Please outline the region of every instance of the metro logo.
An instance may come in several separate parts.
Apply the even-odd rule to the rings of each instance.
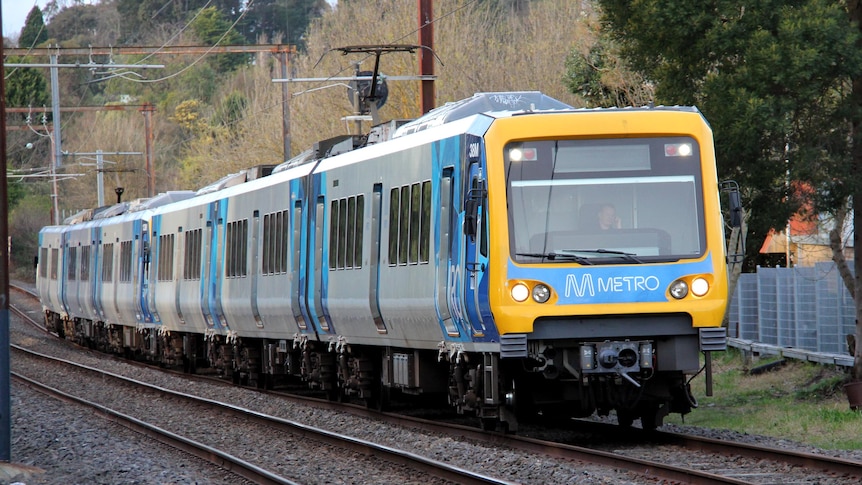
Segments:
[[[590,297],[595,297],[597,293],[619,293],[642,292],[647,291],[651,292],[659,289],[661,285],[658,277],[652,275],[648,276],[622,276],[598,277],[595,282],[592,274],[586,273],[581,275],[579,280],[576,274],[568,274],[566,277],[565,289],[564,294],[567,299],[573,296],[582,298],[586,295]]]

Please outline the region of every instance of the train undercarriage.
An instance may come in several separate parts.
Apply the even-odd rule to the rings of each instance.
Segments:
[[[343,341],[319,342],[298,337],[290,341],[232,338],[227,336],[161,332],[157,329],[112,325],[80,319],[62,319],[57,314],[46,313],[46,322],[52,331],[83,346],[192,373],[211,373],[232,380],[235,384],[268,389],[297,384],[324,393],[331,400],[357,399],[376,409],[386,408],[394,396],[438,396],[459,414],[476,416],[484,428],[516,433],[519,422],[557,420],[615,413],[620,426],[630,426],[639,419],[644,430],[655,429],[669,413],[686,414],[697,405],[682,370],[658,371],[654,342],[647,340],[632,342],[583,342],[565,347],[533,342],[525,357],[505,358],[496,353],[472,353],[441,345],[437,351],[353,346]]]

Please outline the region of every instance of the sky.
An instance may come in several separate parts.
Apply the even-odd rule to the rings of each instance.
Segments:
[[[3,37],[10,37],[17,36],[23,28],[27,15],[34,5],[38,4],[43,9],[48,0],[2,0],[0,3],[0,12],[2,12],[2,19]]]

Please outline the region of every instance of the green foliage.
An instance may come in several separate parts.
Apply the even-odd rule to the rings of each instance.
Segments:
[[[759,434],[798,441],[829,449],[859,449],[862,443],[858,430],[862,422],[862,414],[849,409],[847,398],[840,388],[847,375],[847,370],[839,367],[794,361],[767,373],[756,375],[749,375],[745,369],[753,364],[737,349],[730,349],[726,352],[714,353],[714,396],[705,396],[705,378],[693,379],[692,391],[699,401],[699,407],[683,418],[676,414],[671,414],[665,419],[666,423],[685,424],[738,431],[744,433]],[[755,362],[755,366],[762,364],[765,360]]]
[[[264,0],[256,1],[249,7],[243,22],[242,30],[247,42],[256,44],[259,36],[263,36],[271,42],[275,42],[280,38],[280,42],[297,45],[299,49],[304,49],[304,40],[307,29],[311,21],[319,17],[329,9],[329,4],[324,0]]]
[[[47,82],[42,71],[38,69],[25,68],[7,69],[6,90],[6,104],[10,107],[39,107],[50,105],[50,95],[47,86]],[[7,59],[7,63],[25,63],[23,58],[11,57]],[[40,124],[41,119],[31,119],[31,123]],[[19,119],[26,120],[28,114],[22,114]]]
[[[19,47],[24,48],[36,47],[48,40],[48,32],[43,19],[43,11],[35,4],[28,14],[19,39]]]
[[[214,122],[231,129],[236,129],[235,124],[243,118],[246,109],[248,105],[248,100],[244,94],[238,91],[233,91],[224,98],[216,111]]]
[[[207,45],[234,45],[243,43],[243,38],[237,31],[232,28],[232,24],[225,15],[214,7],[209,7],[200,11],[191,24],[192,29],[200,41]],[[211,66],[219,73],[232,71],[248,62],[248,56],[243,54],[222,54],[212,57],[209,61]]]
[[[37,195],[33,194],[16,200],[14,207],[10,206],[9,223],[9,236],[11,241],[10,260],[10,266],[15,275],[22,278],[33,277],[33,262],[38,246],[38,233],[41,227],[51,223],[51,207],[50,198],[44,195]],[[10,193],[20,188],[20,184],[10,184]]]
[[[140,43],[162,29],[177,30],[183,27],[198,11],[206,6],[210,6],[218,10],[232,22],[238,18],[241,13],[240,8],[240,0],[189,0],[179,1],[149,0],[116,0],[116,9],[119,15],[122,32],[121,39],[126,44]]]
[[[656,103],[697,105],[713,126],[721,179],[735,179],[744,190],[747,205],[751,208],[748,261],[752,260],[770,227],[784,227],[790,215],[798,210],[802,201],[786,190],[785,180],[789,169],[792,179],[807,182],[820,196],[817,209],[825,209],[836,200],[836,191],[847,193],[837,181],[858,183],[847,167],[850,152],[848,120],[859,115],[849,111],[850,80],[862,73],[862,57],[858,48],[860,36],[840,2],[828,0],[778,0],[701,2],[646,0],[634,3],[623,0],[599,0],[607,23],[630,65],[656,86]]]

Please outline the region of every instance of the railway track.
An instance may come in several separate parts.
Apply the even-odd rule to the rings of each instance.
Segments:
[[[190,431],[194,429],[212,429],[214,423],[230,419],[230,427],[270,437],[274,449],[285,449],[310,443],[314,446],[327,445],[349,452],[381,459],[385,462],[398,465],[383,473],[404,473],[397,468],[409,469],[408,476],[425,475],[462,484],[508,484],[512,482],[481,475],[415,454],[379,445],[345,434],[341,434],[260,413],[222,402],[215,401],[163,388],[91,367],[31,351],[13,344],[15,359],[39,359],[43,370],[41,377],[25,376],[13,371],[14,379],[67,401],[91,407],[109,419],[194,455],[206,459],[256,483],[269,484],[290,484],[297,483],[282,475],[283,471],[271,471],[276,464],[270,462],[260,465],[232,454],[224,440],[215,440],[216,444],[207,444],[204,437]],[[146,402],[169,400],[173,409],[179,411],[182,423],[177,423],[176,417],[165,423],[146,412]],[[91,382],[100,387],[109,387],[119,399],[113,401],[104,399],[104,392],[83,391]],[[85,398],[82,394],[103,396],[99,403]],[[125,396],[132,396],[137,403],[128,403]],[[283,448],[278,441],[285,441]]]
[[[862,464],[830,457],[720,441],[668,433],[658,433],[638,438],[649,442],[646,446],[617,445],[612,451],[564,444],[547,439],[508,436],[486,433],[477,429],[425,420],[391,413],[379,413],[356,406],[346,406],[342,403],[333,403],[322,400],[314,400],[312,406],[319,409],[328,408],[392,424],[484,443],[488,446],[508,447],[526,453],[559,458],[580,463],[591,463],[630,471],[638,476],[664,480],[674,483],[774,483],[777,475],[785,477],[779,481],[785,483],[795,480],[787,476],[800,477],[808,483],[858,483],[862,476]],[[613,433],[614,428],[599,428],[586,432],[595,435]],[[584,433],[585,427],[601,426],[596,423],[577,423],[577,433]],[[450,479],[462,483],[467,483],[464,478]],[[676,463],[667,457],[677,457]],[[505,483],[501,482],[473,482],[478,483]],[[288,399],[280,396],[272,399]]]

